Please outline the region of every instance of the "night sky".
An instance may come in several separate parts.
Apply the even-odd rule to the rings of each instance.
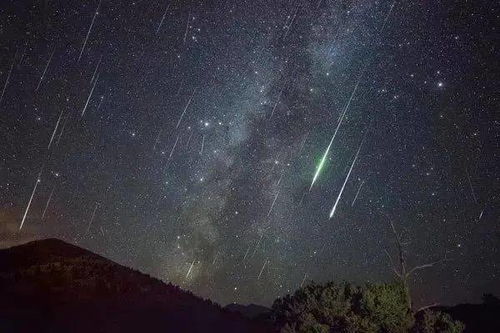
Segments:
[[[269,304],[277,297],[293,291],[306,281],[386,282],[394,278],[385,249],[395,256],[395,241],[389,221],[402,233],[411,266],[441,260],[436,266],[416,273],[411,281],[416,305],[478,301],[483,292],[499,293],[499,191],[500,187],[498,58],[498,8],[486,1],[260,0],[195,1],[131,0],[46,1],[2,0],[0,6],[0,247],[6,247],[37,238],[58,237],[224,304],[231,302]]]

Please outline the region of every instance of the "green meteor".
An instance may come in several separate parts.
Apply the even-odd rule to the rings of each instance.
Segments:
[[[364,69],[363,70],[363,71],[355,85],[347,104],[342,113],[334,133],[326,150],[318,166],[312,181],[309,191],[311,190],[321,171],[323,167],[332,144],[339,129],[348,110],[352,100],[356,92],[362,77],[363,77]]]
[[[310,187],[309,191],[311,190],[321,171],[323,167],[332,144],[335,137],[336,131],[330,142],[319,164],[316,171],[311,184]]]

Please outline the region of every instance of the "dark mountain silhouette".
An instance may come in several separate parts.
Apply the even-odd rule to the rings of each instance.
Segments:
[[[177,287],[113,262],[89,251],[56,239],[48,239],[32,242],[0,251],[0,331],[5,332],[140,332],[156,331],[171,332],[268,332],[272,330],[270,325],[252,321],[236,313],[225,310],[216,304],[198,297]]]
[[[229,311],[239,313],[245,317],[250,319],[269,320],[271,313],[271,309],[267,307],[259,305],[253,304],[243,305],[236,303],[231,303],[223,308]]]
[[[459,320],[465,324],[465,333],[469,332],[496,333],[500,332],[500,300],[495,296],[487,294],[483,296],[483,304],[460,304],[453,306],[446,307],[444,306],[439,306],[432,308],[435,310],[447,313],[456,320]]]

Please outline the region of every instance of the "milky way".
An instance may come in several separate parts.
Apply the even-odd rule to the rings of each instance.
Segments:
[[[495,8],[439,1],[278,0],[274,1],[166,1],[148,0],[36,1],[2,1],[0,13],[0,158],[0,246],[5,247],[41,237],[58,237],[216,301],[270,304],[274,298],[293,291],[309,280],[387,281],[393,278],[385,251],[395,250],[389,219],[403,233],[409,261],[416,265],[448,259],[415,275],[412,286],[416,304],[475,301],[485,292],[499,293],[498,228],[499,153],[498,146],[498,47],[494,45]]]

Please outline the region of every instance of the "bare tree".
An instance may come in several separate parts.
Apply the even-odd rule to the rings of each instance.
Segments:
[[[406,245],[402,240],[401,234],[397,232],[397,231],[391,219],[388,219],[390,226],[395,238],[397,248],[398,262],[396,263],[393,259],[388,250],[385,251],[389,259],[392,270],[401,282],[405,292],[406,301],[408,308],[412,309],[412,303],[409,285],[409,279],[413,273],[417,272],[417,271],[435,266],[435,265],[447,260],[445,255],[445,257],[437,261],[420,265],[415,266],[411,268],[408,268],[407,263],[405,250],[404,246]],[[438,304],[434,304],[423,308],[427,308]]]

